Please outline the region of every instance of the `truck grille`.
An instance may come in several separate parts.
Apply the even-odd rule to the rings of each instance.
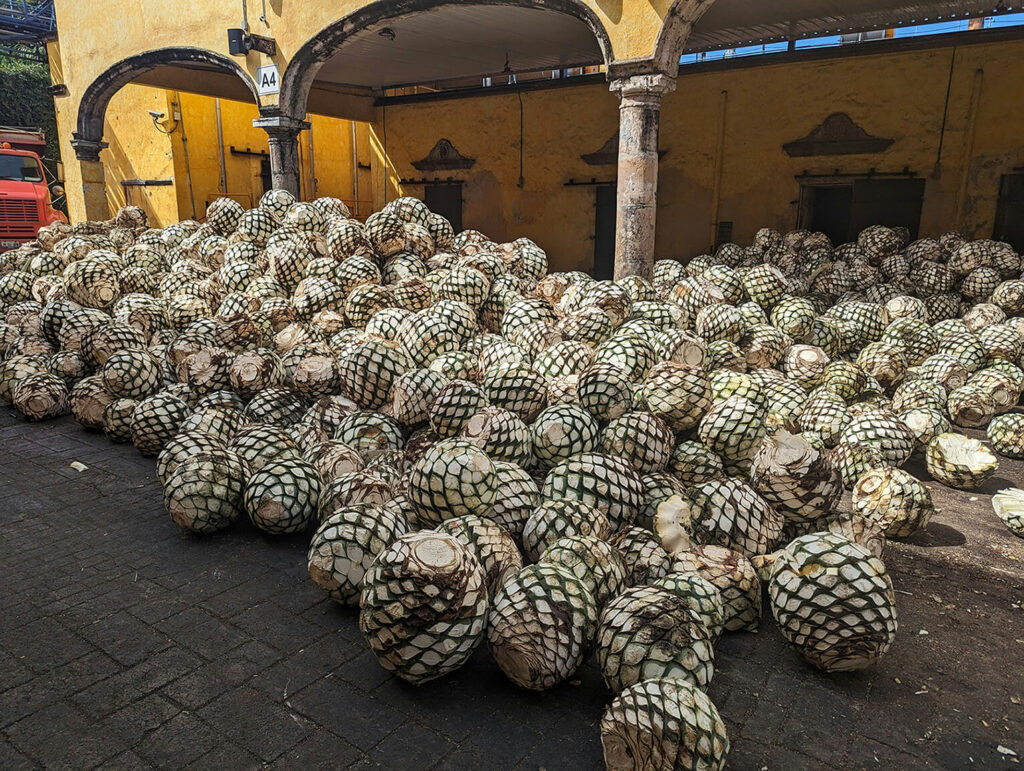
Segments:
[[[38,221],[38,214],[35,200],[31,199],[0,198],[0,221],[7,223],[22,222],[26,222],[33,223]]]
[[[39,219],[36,201],[32,199],[10,198],[0,197],[0,236],[11,236],[21,238],[30,238],[34,236]]]

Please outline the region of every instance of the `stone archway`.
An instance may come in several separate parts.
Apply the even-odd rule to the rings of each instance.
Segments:
[[[383,21],[439,8],[462,5],[483,6],[510,6],[551,11],[575,17],[587,25],[595,37],[605,64],[610,64],[614,59],[610,36],[595,12],[580,0],[471,0],[380,0],[355,11],[323,29],[300,48],[291,59],[283,76],[279,105],[279,114],[295,120],[305,115],[308,96],[319,69],[350,37]]]
[[[107,69],[90,84],[80,100],[75,133],[75,139],[101,142],[105,112],[110,100],[117,91],[144,73],[166,65],[202,64],[238,76],[252,95],[254,102],[258,102],[256,86],[249,74],[234,60],[227,56],[203,49],[188,47],[172,47],[145,52],[119,61]]]
[[[664,18],[656,43],[653,59],[654,66],[662,73],[675,77],[678,72],[679,63],[685,43],[693,26],[713,4],[714,0],[674,0]]]
[[[149,51],[126,58],[109,67],[86,88],[79,103],[75,130],[72,135],[71,144],[80,166],[86,217],[90,219],[106,219],[109,215],[106,199],[104,173],[98,154],[107,146],[102,137],[106,111],[110,101],[117,92],[142,74],[166,65],[199,64],[238,76],[257,104],[258,100],[256,86],[249,74],[236,62],[227,56],[203,49],[190,47],[171,47]]]

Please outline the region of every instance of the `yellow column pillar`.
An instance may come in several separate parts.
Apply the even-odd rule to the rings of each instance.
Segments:
[[[103,164],[99,158],[99,152],[109,145],[101,140],[92,140],[75,138],[71,140],[80,169],[85,218],[91,221],[109,220],[110,214],[107,199]]]

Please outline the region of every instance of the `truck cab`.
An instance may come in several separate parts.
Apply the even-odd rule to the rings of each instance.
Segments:
[[[0,252],[17,248],[24,243],[34,239],[40,227],[59,221],[67,222],[65,215],[54,208],[49,184],[42,160],[37,150],[46,146],[42,131],[0,128]],[[54,184],[54,192],[59,195],[64,191],[59,185]]]

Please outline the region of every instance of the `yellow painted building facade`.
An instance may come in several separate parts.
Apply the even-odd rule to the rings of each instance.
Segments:
[[[905,168],[926,181],[919,233],[937,235],[955,228],[976,237],[991,237],[1001,175],[1024,165],[1024,40],[900,52],[831,57],[799,63],[744,62],[745,66],[679,73],[676,90],[662,102],[656,257],[690,257],[710,248],[717,221],[733,222],[732,241],[750,243],[758,227],[796,228],[801,174],[900,172]],[[525,235],[546,246],[559,268],[589,270],[593,256],[594,194],[590,186],[565,186],[571,180],[614,179],[615,165],[590,166],[579,156],[596,151],[617,131],[616,99],[602,83],[581,87],[524,93],[524,186],[519,189],[519,103],[516,93],[387,107],[387,148],[392,166],[390,196],[399,194],[393,179],[422,177],[410,163],[423,157],[440,137],[448,138],[463,155],[477,159],[472,169],[455,175],[465,179],[464,225],[507,239]],[[807,134],[832,113],[844,112],[870,134],[895,140],[884,152],[790,158],[782,146]],[[400,192],[418,195],[423,187],[406,185]]]
[[[258,114],[255,105],[189,93],[133,84],[122,88],[112,99],[107,114],[104,136],[109,145],[103,156],[106,196],[111,212],[128,203],[144,208],[151,223],[161,226],[189,218],[203,218],[208,203],[226,194],[248,208],[256,205],[265,188],[267,173],[267,135],[252,124]],[[313,115],[299,148],[301,197],[331,196],[343,199],[352,210],[365,217],[371,210],[370,135],[369,124]],[[353,185],[356,161],[365,167],[358,170],[359,185]],[[150,112],[164,115],[155,122]],[[69,185],[71,198],[77,190]]]
[[[899,174],[925,180],[919,233],[935,235],[956,228],[978,238],[992,235],[1001,176],[1024,165],[1024,38],[970,33],[907,45],[891,44],[681,67],[673,91],[662,97],[655,257],[689,257],[711,248],[724,222],[730,224],[728,240],[748,244],[759,226],[793,229],[800,221],[802,176]],[[450,177],[463,182],[463,227],[480,229],[497,240],[528,236],[548,250],[554,268],[591,270],[594,257],[596,187],[578,182],[614,183],[615,162],[592,165],[580,156],[598,152],[619,130],[619,101],[604,82],[585,83],[411,100],[339,96],[337,111],[360,120],[305,114],[312,127],[298,136],[300,194],[339,196],[363,217],[399,194],[424,195],[421,180]],[[265,187],[267,132],[253,125],[258,105],[227,98],[214,99],[210,94],[248,95],[237,76],[196,71],[194,89],[174,91],[133,83],[119,89],[107,105],[100,162],[65,163],[71,219],[84,218],[89,196],[103,195],[110,211],[127,201],[145,207],[156,224],[202,215],[209,200],[227,194],[251,206]],[[112,12],[114,0],[83,5],[57,0],[60,40],[50,45],[54,82],[68,84],[68,95],[55,99],[64,157],[73,159],[72,134],[82,128],[83,91],[111,65],[140,51],[184,44],[222,50],[224,28],[239,23],[233,11],[205,6],[199,22],[161,5],[146,22],[152,39],[143,47],[132,25],[124,36],[101,35],[101,19]],[[598,19],[617,66],[656,57],[670,11],[694,13],[698,2],[671,5],[627,0],[617,4],[577,2]],[[355,9],[310,3],[288,8],[288,24],[281,24],[281,4],[270,2],[267,23],[254,24],[254,31],[275,36],[277,62],[284,78],[311,35]],[[782,147],[808,135],[834,113],[842,113],[868,135],[892,141],[885,149],[856,154],[791,156]],[[424,172],[414,167],[443,138],[474,163],[464,170]],[[253,77],[268,57],[253,53],[237,60],[241,72]],[[173,186],[124,186],[124,180],[168,180]],[[260,108],[273,110],[280,94],[260,98]],[[320,93],[316,103],[330,106],[330,94]],[[165,114],[155,126],[148,110]]]

